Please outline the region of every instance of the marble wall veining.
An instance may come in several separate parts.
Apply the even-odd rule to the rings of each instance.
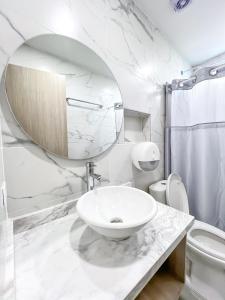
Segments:
[[[103,184],[119,184],[130,181],[138,188],[147,189],[149,184],[162,178],[164,173],[163,153],[164,149],[164,120],[165,116],[164,103],[164,84],[175,78],[181,78],[180,71],[190,68],[188,64],[164,38],[145,13],[139,9],[136,1],[122,0],[47,0],[43,1],[25,0],[18,1],[8,0],[0,0],[0,26],[2,34],[0,36],[0,72],[3,72],[9,58],[24,41],[37,35],[49,33],[57,33],[71,37],[87,45],[103,58],[112,71],[119,84],[123,99],[125,108],[151,114],[151,140],[157,143],[161,150],[162,158],[160,165],[154,172],[142,173],[133,168],[130,159],[130,152],[134,143],[125,143],[122,132],[117,144],[95,159],[97,165],[96,172],[103,175]],[[84,170],[84,162],[67,160],[56,157],[47,153],[27,139],[13,118],[8,106],[4,89],[4,80],[2,80],[0,94],[2,112],[1,117],[5,171],[8,193],[8,208],[10,216],[18,216],[75,198],[85,191]]]

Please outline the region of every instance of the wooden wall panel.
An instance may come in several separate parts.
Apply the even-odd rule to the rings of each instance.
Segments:
[[[15,117],[25,131],[36,143],[51,152],[61,156],[68,157],[67,127],[66,112],[66,96],[65,77],[57,74],[23,67],[10,64],[7,69],[6,78],[6,89],[10,105]]]

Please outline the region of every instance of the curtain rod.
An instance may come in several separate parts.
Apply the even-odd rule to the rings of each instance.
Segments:
[[[183,87],[185,83],[190,83],[188,82],[193,83],[195,83],[197,79],[197,76],[192,76],[191,78],[183,80],[180,81],[179,84],[180,87]]]
[[[209,67],[213,68],[209,71],[209,72],[211,76],[214,76],[218,74],[218,72],[222,71],[225,67],[225,64],[223,64],[221,65],[216,67],[212,66],[208,66]],[[190,68],[185,70],[181,70],[181,75],[184,75],[184,73],[188,73],[187,72],[195,70],[195,68],[200,68],[198,69],[207,68],[207,66],[204,66],[206,67],[202,66],[201,68],[201,65],[197,65],[199,66],[193,66]]]
[[[220,72],[225,71],[225,64],[222,64],[222,65],[214,67],[204,67],[201,69],[208,69],[208,75],[213,77],[219,74]],[[178,84],[180,88],[183,88],[185,84],[195,84],[197,82],[198,76],[196,72],[196,75],[193,76],[188,79],[184,79],[184,80],[181,79]],[[201,70],[200,68],[199,72]]]
[[[172,83],[167,85],[167,92],[170,93],[174,90],[183,90],[192,89],[194,85],[202,81],[207,80],[223,77],[225,77],[225,63],[215,66],[216,65],[213,66],[203,67],[196,71],[190,78],[186,79],[176,79],[172,80]]]
[[[225,69],[225,64],[223,64],[219,66],[211,69],[209,72],[210,75],[213,76],[217,75],[217,74]]]

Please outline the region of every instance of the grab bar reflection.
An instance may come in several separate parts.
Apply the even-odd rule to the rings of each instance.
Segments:
[[[70,105],[69,101],[76,101],[77,102],[89,104],[97,106],[101,109],[103,108],[103,105],[100,104],[87,101],[73,98],[67,97],[66,100],[69,105]]]

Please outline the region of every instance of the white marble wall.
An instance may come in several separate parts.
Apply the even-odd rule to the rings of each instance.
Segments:
[[[151,139],[158,144],[162,153],[162,160],[157,170],[147,174],[141,173],[133,168],[129,156],[133,143],[123,143],[123,139],[103,155],[95,159],[97,166],[97,172],[103,175],[106,183],[117,184],[132,180],[138,188],[146,189],[149,184],[162,178],[164,169],[163,155],[164,143],[164,85],[166,81],[170,81],[175,78],[181,78],[180,71],[190,67],[163,37],[145,14],[137,6],[137,1],[121,0],[75,0],[47,0],[43,1],[25,0],[18,1],[8,0],[0,0],[0,26],[2,33],[0,37],[0,71],[3,71],[9,57],[25,40],[40,34],[54,32],[72,37],[84,43],[95,50],[105,60],[115,76],[120,86],[125,107],[134,110],[151,113]],[[8,190],[8,205],[10,215],[19,215],[40,209],[76,197],[85,190],[84,173],[84,162],[80,162],[60,159],[48,154],[29,141],[15,123],[7,107],[3,83],[0,92],[1,104],[3,112],[1,118],[3,130],[4,156],[6,178]]]
[[[2,140],[1,135],[0,138],[0,267],[0,279],[1,277],[0,284],[0,298],[6,299],[3,296],[5,286],[7,278],[6,279],[7,275],[8,269],[7,271],[8,255],[9,253],[7,252],[8,242],[8,225],[7,214],[6,203],[3,198],[3,191],[2,189],[5,181],[4,178],[3,154]],[[0,128],[1,130],[1,125]]]
[[[1,223],[7,219],[7,215],[6,204],[4,200],[4,198],[6,195],[6,191],[4,187],[5,185],[4,167],[3,160],[3,148],[2,139],[2,135],[0,135],[0,225],[3,224]],[[1,123],[0,125],[0,133],[1,131]],[[1,232],[1,228],[0,230]]]

